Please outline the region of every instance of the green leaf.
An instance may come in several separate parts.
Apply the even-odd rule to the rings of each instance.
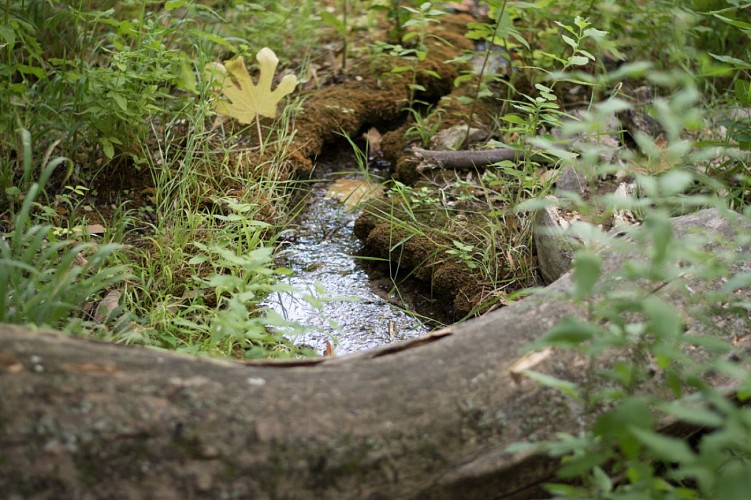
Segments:
[[[103,137],[99,139],[103,151],[106,157],[110,160],[114,158],[114,147],[112,142],[109,138]]]
[[[561,35],[561,36],[565,43],[572,47],[572,48],[576,50],[578,46],[577,42],[575,41],[570,37],[566,35]]]
[[[118,106],[122,111],[127,111],[128,104],[126,98],[119,94],[114,94],[114,92],[111,96]]]
[[[693,176],[684,170],[674,169],[661,176],[658,181],[658,185],[661,193],[665,196],[673,196],[684,192],[691,184],[694,180]]]
[[[593,469],[592,473],[595,483],[602,492],[611,492],[613,488],[613,483],[609,476],[598,466]]]
[[[595,325],[571,317],[567,317],[562,320],[552,328],[540,339],[539,343],[546,346],[573,348],[579,347],[582,343],[591,339],[599,332],[599,328]]]
[[[13,29],[7,26],[0,26],[0,38],[2,38],[6,44],[13,44],[15,41],[15,33]]]
[[[664,460],[686,464],[692,463],[695,458],[694,454],[686,442],[680,439],[668,436],[646,429],[635,427],[630,427],[629,430],[642,445],[653,452],[659,458]]]
[[[728,293],[733,292],[742,288],[748,287],[751,283],[751,272],[741,272],[732,276],[723,287],[722,290],[723,292]]]
[[[165,3],[164,7],[165,11],[170,11],[178,9],[188,4],[189,3],[183,0],[170,0]]]
[[[719,414],[709,409],[694,405],[689,405],[686,403],[678,401],[674,402],[661,404],[660,409],[664,412],[677,418],[683,422],[700,425],[700,426],[715,427],[722,425],[723,421],[723,417]]]
[[[668,254],[668,248],[673,238],[673,233],[672,226],[664,213],[658,212],[651,212],[646,219],[645,222],[653,241],[654,252],[653,259],[653,264],[658,266],[663,264]]]
[[[591,293],[601,274],[601,258],[597,255],[589,251],[581,250],[575,255],[573,276],[574,284],[574,298],[577,300],[582,300],[588,297]]]
[[[717,55],[709,53],[710,56],[720,61],[734,66],[739,69],[751,69],[751,63],[729,56]]]
[[[32,66],[26,65],[18,64],[13,67],[22,74],[31,74],[40,79],[44,79],[46,77],[46,73],[44,69],[39,67]]]
[[[325,10],[321,10],[320,15],[322,21],[330,26],[334,28],[339,36],[344,36],[346,33],[346,25],[339,19],[335,16]]]
[[[563,478],[572,478],[580,476],[605,463],[610,457],[609,453],[594,451],[587,451],[587,453],[577,457],[570,459],[564,461],[561,468],[557,472],[557,476]]]
[[[585,57],[581,56],[573,56],[569,58],[569,63],[572,65],[577,66],[581,66],[585,65],[589,63],[589,59]]]
[[[536,381],[545,386],[555,389],[568,396],[579,401],[578,391],[578,387],[575,383],[567,381],[542,373],[529,370],[523,372],[524,375]]]
[[[745,31],[749,34],[748,32],[751,31],[751,24],[746,22],[726,17],[719,14],[714,14],[714,17],[721,20],[726,23]]]
[[[723,466],[718,472],[713,491],[713,499],[718,500],[735,500],[748,497],[749,491],[749,477],[751,477],[751,461],[740,457],[736,457]]]
[[[631,397],[621,401],[614,408],[603,414],[598,418],[593,429],[595,434],[609,441],[615,441],[628,458],[633,458],[638,454],[640,447],[640,442],[636,440],[631,430],[635,428],[640,429],[650,429],[652,425],[652,418],[649,407],[644,397]]]
[[[209,257],[205,255],[197,255],[188,260],[188,264],[192,265],[196,265],[201,264],[208,261]]]
[[[649,325],[651,333],[657,337],[663,339],[673,339],[678,337],[683,331],[683,321],[680,315],[676,311],[674,307],[656,296],[650,296],[642,301],[644,312],[649,320]]]
[[[180,89],[195,94],[199,93],[196,86],[196,76],[191,66],[187,60],[181,58],[179,65],[178,77],[176,83]]]
[[[527,123],[524,119],[519,116],[515,114],[507,114],[501,117],[502,120],[510,123],[524,126],[528,124]]]
[[[751,106],[751,82],[738,78],[734,84],[734,90],[736,99],[742,104],[747,106]]]
[[[474,78],[474,75],[467,73],[469,74],[464,74],[459,76],[454,79],[454,87],[458,87],[463,83],[470,81]]]

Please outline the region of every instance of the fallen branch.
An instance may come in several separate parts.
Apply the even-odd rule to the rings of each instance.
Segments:
[[[481,150],[469,150],[449,151],[427,150],[417,147],[413,147],[412,152],[422,162],[416,169],[422,171],[437,168],[465,169],[470,168],[483,168],[496,163],[509,160],[519,162],[524,161],[525,153],[517,150],[504,148]],[[550,162],[550,159],[540,154],[534,154],[534,161]]]

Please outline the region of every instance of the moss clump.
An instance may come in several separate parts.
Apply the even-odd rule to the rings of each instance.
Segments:
[[[365,253],[370,256],[390,260],[401,276],[408,275],[429,284],[432,291],[438,298],[451,306],[453,319],[458,319],[482,310],[483,301],[495,287],[488,277],[487,270],[467,259],[462,259],[453,252],[457,247],[454,242],[480,248],[486,244],[477,237],[482,233],[481,229],[488,224],[487,218],[470,214],[461,214],[462,223],[458,223],[452,214],[433,206],[410,212],[404,209],[397,199],[392,199],[370,201],[355,224],[355,233],[365,244]],[[496,263],[497,268],[502,268],[501,263]]]

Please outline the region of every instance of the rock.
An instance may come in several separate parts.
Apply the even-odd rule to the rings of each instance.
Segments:
[[[665,130],[659,122],[647,112],[653,101],[653,94],[651,88],[646,86],[635,88],[630,95],[632,103],[631,108],[621,112],[617,116],[629,137],[633,140],[637,133],[642,133],[654,138],[665,138]]]
[[[613,231],[617,233],[621,232],[622,228],[625,226],[633,225],[637,223],[637,219],[631,211],[627,209],[614,210],[613,217]],[[636,183],[629,183],[621,182],[614,192],[614,195],[626,198],[634,198],[636,191]]]
[[[550,196],[551,205],[537,213],[533,233],[540,272],[546,284],[552,283],[571,268],[571,264],[574,254],[579,247],[583,243],[579,237],[568,231],[572,221],[579,220],[579,214],[570,214],[566,216],[558,207],[558,198]],[[636,216],[626,208],[614,210],[612,217],[612,227],[610,234],[618,235],[624,232],[624,228],[628,226],[638,224]],[[635,197],[636,184],[621,182],[612,195],[629,199]]]
[[[563,193],[568,192],[574,193],[579,195],[583,195],[587,188],[587,181],[574,167],[569,165],[562,168],[559,172],[555,180],[556,192],[556,196],[562,197]]]
[[[540,272],[545,282],[549,284],[556,280],[570,269],[574,253],[582,243],[579,238],[567,232],[571,224],[563,216],[556,205],[558,200],[555,196],[545,198],[553,203],[536,214],[533,233]]]
[[[435,150],[456,150],[460,148],[467,148],[472,145],[485,140],[488,136],[488,132],[475,128],[471,128],[465,124],[459,124],[440,131],[431,138],[431,148]]]

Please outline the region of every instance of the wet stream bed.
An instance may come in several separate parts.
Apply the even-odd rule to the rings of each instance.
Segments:
[[[389,276],[387,265],[370,262],[357,256],[363,246],[354,233],[354,225],[357,214],[355,205],[362,193],[378,188],[378,182],[387,170],[375,168],[369,171],[370,184],[359,171],[351,152],[343,150],[316,162],[316,169],[301,210],[285,240],[288,244],[280,259],[280,264],[292,271],[284,281],[297,291],[289,293],[275,293],[267,299],[266,305],[287,319],[305,327],[305,332],[294,336],[293,342],[309,346],[319,353],[324,353],[329,341],[337,355],[362,350],[405,339],[420,337],[434,328],[438,324],[412,312],[415,303],[420,303],[422,312],[432,302],[429,293],[413,285],[400,284],[397,288]]]

